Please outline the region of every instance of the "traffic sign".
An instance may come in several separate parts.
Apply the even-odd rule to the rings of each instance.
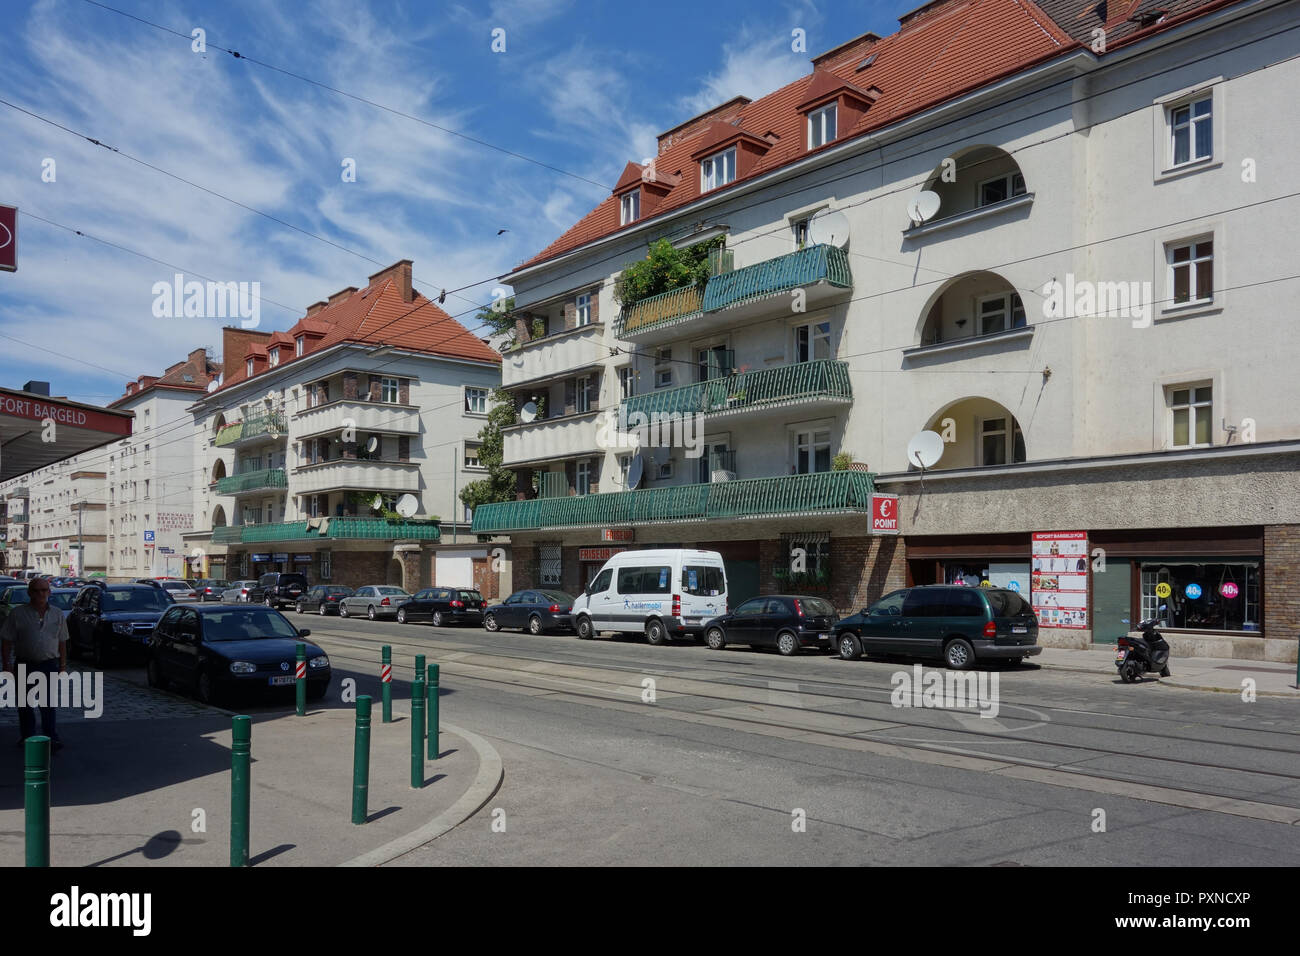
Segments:
[[[154,542],[155,538],[155,532],[152,530],[145,530],[143,533],[143,540],[146,542]]]

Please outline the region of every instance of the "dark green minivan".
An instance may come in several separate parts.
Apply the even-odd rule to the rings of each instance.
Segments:
[[[943,659],[949,668],[960,670],[968,668],[978,660],[994,659],[1015,663],[1041,652],[1038,642],[1038,621],[1031,606],[1019,592],[1001,588],[928,585],[895,591],[860,612],[837,622],[833,644],[843,659],[850,660],[866,655],[893,655]]]

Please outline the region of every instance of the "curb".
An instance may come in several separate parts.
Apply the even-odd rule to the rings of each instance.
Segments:
[[[346,867],[370,867],[382,865],[417,848],[449,831],[478,812],[498,790],[504,775],[503,765],[500,755],[486,739],[456,726],[443,723],[442,729],[459,737],[472,747],[479,759],[479,771],[474,781],[463,795],[449,808],[424,825],[411,832],[338,865]]]
[[[1233,694],[1240,694],[1242,688],[1205,685],[1196,685],[1177,681],[1165,678],[1157,678],[1156,683],[1166,687],[1183,690]],[[1096,669],[1084,668],[1038,662],[1041,668],[1079,673],[1087,673],[1101,676],[1104,672]],[[1255,693],[1257,697],[1273,697],[1285,699],[1296,699],[1300,694],[1290,691],[1282,691],[1260,690],[1256,689]]]

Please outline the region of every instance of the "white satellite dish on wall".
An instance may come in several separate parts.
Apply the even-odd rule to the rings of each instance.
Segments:
[[[405,518],[409,518],[417,513],[419,505],[418,499],[413,495],[408,493],[401,496],[397,502],[395,510]]]
[[[523,422],[528,423],[535,420],[538,412],[536,404],[530,401],[524,405],[520,411],[520,417]]]
[[[644,462],[642,456],[639,454],[633,457],[629,465],[627,480],[627,487],[629,491],[636,488],[640,485],[644,475]]]
[[[915,225],[920,225],[932,219],[939,210],[941,203],[941,198],[938,193],[928,190],[923,190],[910,200],[908,206],[908,214]]]
[[[824,210],[811,217],[808,223],[809,240],[814,243],[832,245],[843,248],[848,244],[850,234],[848,217],[840,210]]]
[[[382,495],[376,494],[372,500],[371,505],[374,510],[380,510],[383,506],[383,500]]]
[[[907,455],[910,464],[916,465],[924,470],[933,466],[942,456],[944,449],[944,441],[941,435],[933,431],[923,430],[915,435],[908,444]]]
[[[372,454],[379,448],[379,441],[378,437],[372,435],[368,440],[366,444],[366,449],[368,453]]]
[[[219,386],[219,382],[217,379],[213,379],[208,383],[206,391],[210,393],[215,391]]]

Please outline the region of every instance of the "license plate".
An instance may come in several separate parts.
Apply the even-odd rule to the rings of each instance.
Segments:
[[[269,678],[269,686],[281,686],[290,685],[294,683],[296,679],[294,676],[273,676]]]
[[[831,634],[827,633],[818,633],[818,640],[829,640]]]
[[[1126,658],[1127,650],[1120,649],[1122,650],[1117,650],[1115,659],[1118,661],[1122,661]]]
[[[1027,626],[1013,626],[1011,630],[1013,634],[1014,633],[1021,634],[1027,633]]]
[[[686,624],[697,624],[701,623],[702,618],[688,618],[690,617],[684,619]]]

